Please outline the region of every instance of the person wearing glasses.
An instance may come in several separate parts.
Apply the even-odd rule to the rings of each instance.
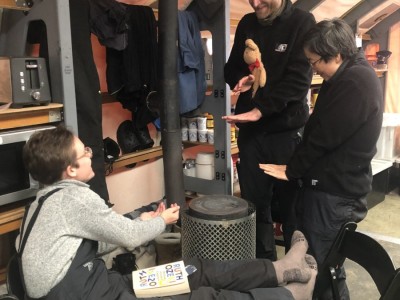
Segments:
[[[373,69],[366,60],[363,50],[357,48],[354,33],[349,25],[345,21],[338,19],[320,21],[305,35],[303,43],[305,54],[314,71],[324,79],[313,111],[305,127],[303,139],[287,165],[260,164],[260,168],[266,173],[279,179],[301,184],[298,227],[303,231],[310,243],[309,252],[314,255],[319,265],[322,264],[341,226],[348,221],[358,222],[365,218],[367,211],[366,195],[371,191],[372,176],[370,163],[376,152],[376,145],[381,129],[383,114],[383,99],[382,86]],[[340,299],[350,299],[345,281],[345,273],[342,267],[339,277],[341,292]],[[320,280],[315,287],[324,292],[317,299],[331,299],[331,291],[320,286]]]
[[[305,57],[301,44],[304,33],[316,23],[312,14],[295,8],[290,0],[248,0],[255,12],[246,15],[241,19],[237,27],[231,52],[224,70],[225,80],[235,94],[239,95],[233,115],[223,117],[228,123],[235,124],[239,127],[238,143],[240,162],[238,169],[241,197],[252,202],[256,206],[257,220],[256,229],[257,243],[256,256],[276,260],[276,253],[273,220],[282,223],[286,252],[290,245],[290,238],[295,228],[294,204],[297,191],[288,184],[276,180],[259,169],[259,163],[287,164],[301,138],[302,129],[309,116],[309,108],[307,104],[307,94],[311,83],[312,75],[311,68]],[[253,99],[251,88],[254,82],[254,76],[250,74],[249,68],[243,58],[246,39],[251,39],[258,45],[267,75],[266,86],[258,89]]]
[[[132,219],[116,213],[85,183],[94,176],[91,166],[92,151],[89,147],[85,147],[78,137],[63,126],[54,129],[36,132],[23,148],[23,159],[32,177],[46,186],[37,193],[37,198],[27,209],[16,243],[16,248],[20,258],[22,277],[25,284],[28,299],[79,300],[130,300],[137,299],[134,294],[131,274],[125,275],[107,269],[101,256],[113,250],[118,246],[133,249],[153,239],[165,230],[166,225],[174,223],[178,220],[180,207],[174,204],[167,210],[162,202],[156,210],[142,213],[139,218]],[[288,254],[278,261],[263,260],[217,261],[194,258],[185,261],[186,265],[193,265],[198,270],[189,276],[189,282],[192,292],[188,294],[157,298],[178,300],[217,299],[264,300],[273,299],[302,300],[311,298],[317,273],[315,258],[306,254],[308,243],[301,231],[295,231]]]

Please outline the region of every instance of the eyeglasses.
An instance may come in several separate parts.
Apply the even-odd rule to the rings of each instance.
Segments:
[[[92,158],[93,154],[93,152],[91,148],[89,147],[85,147],[84,150],[84,154],[76,159],[77,160],[81,159],[82,158],[87,157]]]
[[[323,58],[321,56],[319,59],[313,62],[312,62],[309,60],[308,59],[309,64],[313,67],[315,67],[316,64],[320,62]]]

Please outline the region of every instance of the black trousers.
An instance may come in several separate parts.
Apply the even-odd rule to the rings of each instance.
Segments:
[[[192,292],[186,295],[180,295],[171,297],[171,299],[178,300],[262,300],[284,299],[293,300],[293,296],[287,289],[277,286],[276,274],[274,268],[270,260],[253,260],[231,261],[216,261],[193,258],[184,262],[187,265],[194,265],[198,270],[189,277],[189,282]]]
[[[309,188],[303,188],[299,194],[298,205],[298,227],[305,235],[309,243],[309,253],[314,256],[319,266],[323,263],[332,245],[335,238],[343,224],[350,221],[358,222],[365,218],[367,211],[366,198],[356,199],[345,198]],[[325,300],[332,299],[331,287],[324,284],[330,281],[319,275],[316,280],[314,298],[321,300]],[[345,271],[342,266],[339,271],[338,280],[339,290],[341,299],[345,300],[349,299],[349,292],[345,281],[346,277]]]
[[[271,261],[266,260],[218,261],[193,258],[185,261],[185,265],[194,265],[198,270],[188,277],[192,292],[188,294],[157,298],[146,298],[149,299],[200,300],[273,300],[278,299],[293,300],[292,294],[286,289],[282,287],[277,287],[276,273]],[[75,257],[66,275],[42,300],[71,300],[75,299],[96,300],[133,300],[137,299],[134,294],[132,284],[132,275],[123,276],[116,272],[107,270],[103,261],[95,257],[98,242],[84,240],[79,248]]]
[[[293,232],[296,228],[295,203],[297,192],[296,187],[291,183],[278,180],[264,173],[259,167],[259,163],[283,164],[287,164],[301,138],[298,130],[276,133],[265,133],[241,128],[239,132],[238,142],[240,162],[238,169],[241,197],[253,203],[256,207],[256,257],[276,260],[276,254],[274,234],[273,221],[279,222],[283,224],[284,237],[286,249],[290,248],[290,240]]]

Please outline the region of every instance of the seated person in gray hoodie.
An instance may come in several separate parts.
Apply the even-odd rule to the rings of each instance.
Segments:
[[[26,144],[23,151],[24,162],[32,177],[45,187],[38,192],[36,200],[27,209],[16,244],[19,260],[22,265],[23,278],[28,299],[49,299],[122,300],[137,299],[133,291],[131,274],[125,275],[107,269],[101,257],[118,247],[135,248],[153,239],[165,230],[167,224],[177,223],[180,206],[173,204],[168,209],[162,202],[155,211],[145,212],[133,220],[117,213],[107,206],[104,200],[91,190],[86,182],[94,176],[91,164],[92,153],[90,148],[85,146],[78,137],[63,126],[53,129],[36,132]],[[184,262],[196,267],[197,271],[188,276],[192,293],[163,298],[167,299],[303,299],[311,299],[316,275],[316,263],[313,257],[306,254],[308,243],[301,232],[296,231],[292,240],[292,247],[285,257],[275,262],[267,260],[215,261],[193,258]]]

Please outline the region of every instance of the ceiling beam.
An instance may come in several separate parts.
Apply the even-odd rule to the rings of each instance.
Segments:
[[[393,13],[389,16],[380,22],[376,25],[370,30],[368,32],[371,36],[373,38],[387,33],[393,25],[399,22],[400,18],[400,12],[398,9],[397,11]]]
[[[297,0],[293,5],[293,6],[306,11],[311,11],[315,8],[320,4],[326,0]]]
[[[350,10],[343,18],[352,28],[356,30],[357,28],[357,23],[359,19],[366,15],[372,10],[374,9],[381,4],[382,4],[382,0],[364,0],[358,5],[357,5]]]

